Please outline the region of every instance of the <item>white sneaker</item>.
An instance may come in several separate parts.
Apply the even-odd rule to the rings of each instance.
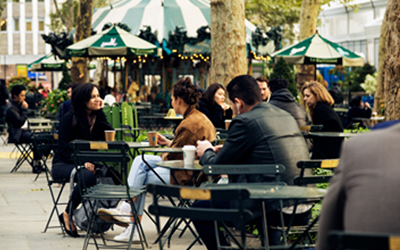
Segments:
[[[123,232],[119,235],[115,236],[114,239],[116,241],[128,242],[133,226],[128,226],[130,227],[125,228]],[[138,233],[136,229],[133,234],[132,243],[138,243],[140,242],[140,238]]]
[[[97,213],[101,219],[106,220],[104,221],[112,222],[122,227],[129,227],[130,223],[130,213],[127,213],[122,211],[118,208],[114,208],[108,209],[101,208],[97,210]]]

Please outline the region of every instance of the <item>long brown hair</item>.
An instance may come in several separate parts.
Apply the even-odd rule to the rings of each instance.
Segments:
[[[306,105],[304,101],[304,91],[305,89],[309,89],[311,93],[315,95],[317,103],[318,102],[322,102],[327,104],[331,107],[334,103],[334,100],[330,94],[327,90],[323,85],[316,81],[309,81],[311,82],[306,82],[303,86],[301,90],[301,102],[305,109],[308,109],[310,115],[312,120],[313,114],[313,109],[315,108],[311,108]]]

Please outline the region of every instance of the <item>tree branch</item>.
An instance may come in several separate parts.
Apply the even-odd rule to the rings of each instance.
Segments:
[[[68,25],[66,21],[60,11],[58,7],[58,5],[57,0],[53,0],[56,10],[57,14],[60,18],[63,24],[67,27],[68,27]]]

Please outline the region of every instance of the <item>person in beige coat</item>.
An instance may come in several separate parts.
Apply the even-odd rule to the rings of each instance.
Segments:
[[[182,147],[185,145],[196,145],[197,140],[207,140],[212,141],[216,139],[216,131],[210,120],[202,113],[195,108],[200,94],[196,86],[192,84],[190,78],[186,78],[180,80],[174,84],[171,98],[172,100],[172,106],[177,114],[183,115],[183,120],[176,129],[174,133],[175,137],[172,141],[159,134],[157,140],[159,145],[167,146],[172,148],[177,147]],[[130,187],[137,189],[149,184],[161,184],[162,182],[148,166],[143,161],[141,156],[137,156],[133,161],[128,178],[128,183]],[[145,160],[163,180],[167,184],[176,184],[173,180],[169,169],[156,166],[156,163],[165,160],[172,160],[183,159],[183,153],[169,153],[161,156],[151,155],[145,155]],[[180,185],[187,185],[191,179],[192,171],[178,170],[173,173]],[[133,220],[128,228],[114,238],[116,241],[128,241],[133,227]],[[144,209],[145,199],[145,194],[138,197],[135,201],[136,208],[140,219]],[[130,209],[125,202],[117,211],[112,210],[109,214],[114,214],[126,206],[130,212]],[[136,241],[140,239],[136,228],[132,239]],[[115,216],[115,220],[122,220],[125,218],[120,216]],[[107,210],[101,210],[101,213],[107,213]],[[108,217],[104,216],[105,220]]]
[[[363,134],[347,140],[343,145],[341,154],[340,163],[331,182],[326,196],[323,202],[317,241],[317,250],[325,250],[334,249],[327,243],[328,235],[331,230],[339,230],[372,233],[400,234],[400,213],[398,212],[400,208],[400,169],[399,165],[400,161],[400,155],[397,151],[400,145],[400,124],[389,128]]]

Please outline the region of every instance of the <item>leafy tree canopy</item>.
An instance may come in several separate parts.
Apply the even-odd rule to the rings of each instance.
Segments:
[[[294,25],[299,22],[302,0],[245,0],[245,10],[246,18],[251,22],[257,26],[267,31],[272,27],[281,25],[284,27],[284,31],[283,35],[284,39],[288,39],[292,43],[295,38],[293,30]],[[356,5],[351,4],[353,0],[339,0],[340,3],[347,6],[351,8],[356,8]],[[320,7],[326,4],[330,4],[336,0],[320,0]]]

